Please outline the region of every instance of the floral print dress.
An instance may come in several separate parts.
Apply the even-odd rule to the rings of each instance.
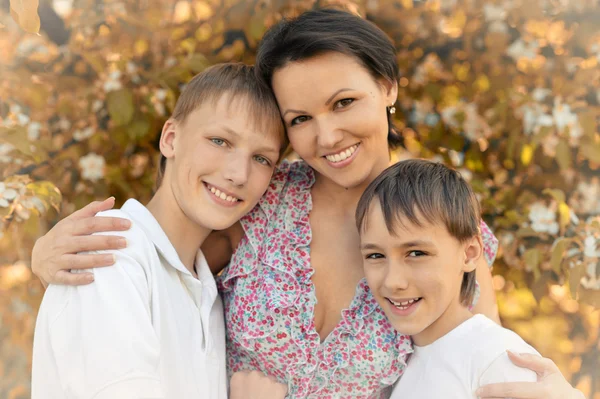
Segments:
[[[358,285],[349,308],[343,310],[340,322],[322,343],[314,324],[315,290],[311,280],[310,245],[312,235],[309,220],[312,203],[310,190],[315,180],[313,171],[305,162],[284,162],[276,171],[266,193],[255,208],[241,220],[245,233],[229,265],[219,277],[219,285],[223,296],[227,329],[228,373],[244,370],[258,370],[288,384],[288,398],[387,398],[391,386],[403,373],[413,346],[409,337],[398,333],[388,322],[383,311],[378,305],[363,278]],[[487,261],[491,265],[497,250],[497,241],[487,226],[481,223]]]

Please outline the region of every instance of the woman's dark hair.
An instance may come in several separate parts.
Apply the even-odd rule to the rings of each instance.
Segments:
[[[353,14],[344,11],[333,9],[319,9],[305,12],[296,18],[279,22],[266,32],[258,48],[255,69],[256,73],[271,87],[274,72],[290,62],[304,60],[328,52],[336,52],[355,57],[369,72],[376,79],[384,78],[391,83],[396,84],[399,74],[394,45],[384,32],[372,23]],[[388,144],[393,149],[402,143],[402,138],[396,131],[390,114],[388,112]]]

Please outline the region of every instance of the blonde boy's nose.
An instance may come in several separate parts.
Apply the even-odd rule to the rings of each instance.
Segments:
[[[226,179],[236,186],[242,186],[248,182],[250,169],[250,163],[248,159],[244,156],[236,155],[232,155],[226,162],[224,175],[225,179]]]

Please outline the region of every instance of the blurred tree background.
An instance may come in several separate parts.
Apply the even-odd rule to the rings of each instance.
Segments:
[[[401,71],[397,121],[406,145],[393,158],[423,157],[437,159],[456,167],[473,184],[483,205],[484,217],[500,239],[501,247],[493,272],[502,322],[525,338],[544,355],[554,359],[568,379],[594,399],[600,398],[599,340],[600,314],[595,310],[600,304],[600,137],[597,127],[600,103],[600,0],[197,0],[0,0],[0,399],[29,398],[32,333],[43,289],[28,267],[34,240],[61,218],[93,200],[115,195],[119,204],[131,196],[146,202],[151,196],[157,163],[157,136],[185,82],[210,64],[227,61],[253,62],[256,45],[267,28],[280,19],[311,8],[335,5],[359,14],[383,28],[396,43]]]

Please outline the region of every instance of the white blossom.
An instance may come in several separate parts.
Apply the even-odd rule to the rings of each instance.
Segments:
[[[580,137],[583,133],[582,129],[579,123],[578,118],[576,114],[572,112],[570,106],[567,104],[563,104],[559,98],[555,99],[554,107],[552,111],[554,122],[560,132],[563,132],[565,128],[569,127],[569,133],[570,137],[576,139]]]
[[[79,160],[79,166],[81,170],[81,174],[84,179],[94,182],[104,177],[106,163],[103,157],[94,153],[90,153]]]
[[[484,15],[486,22],[498,21],[503,21],[506,17],[506,9],[504,5],[485,4],[483,8]]]
[[[529,211],[529,217],[531,224],[531,228],[535,231],[541,233],[548,233],[554,235],[559,232],[559,225],[556,219],[557,216],[556,211],[548,207],[541,202],[537,202],[532,204]]]
[[[598,244],[597,240],[594,236],[590,235],[589,235],[585,238],[584,243],[584,255],[587,257],[599,257],[600,255],[600,251],[597,244]]]
[[[37,122],[33,122],[31,123],[30,123],[27,130],[27,134],[28,138],[30,141],[34,141],[38,140],[40,136],[40,132],[42,127],[41,123]]]
[[[4,163],[8,163],[12,161],[12,157],[11,157],[7,155],[15,149],[15,147],[14,146],[8,143],[0,143],[0,162]]]
[[[118,70],[114,70],[116,71],[111,72],[106,80],[103,85],[103,88],[105,92],[115,91],[120,89],[122,88],[122,84],[120,80],[121,76],[121,72]]]
[[[535,88],[532,92],[531,94],[534,100],[538,102],[541,102],[545,100],[547,96],[551,94],[552,90],[545,88]]]
[[[9,202],[13,200],[17,197],[18,194],[16,190],[9,188],[7,188],[5,183],[0,183],[0,207],[4,207],[5,208],[9,206]]]
[[[98,99],[94,101],[92,105],[92,110],[95,114],[96,113],[102,109],[104,105],[104,101]]]
[[[539,45],[536,41],[531,41],[530,43],[526,43],[523,39],[518,39],[511,44],[507,50],[507,54],[516,61],[521,58],[526,58],[532,60],[536,57],[538,53]]]
[[[90,137],[95,133],[95,131],[93,127],[90,126],[83,129],[79,129],[74,132],[73,134],[73,138],[77,141],[82,141],[89,138]]]

